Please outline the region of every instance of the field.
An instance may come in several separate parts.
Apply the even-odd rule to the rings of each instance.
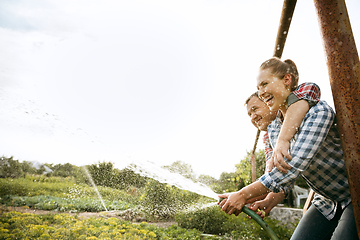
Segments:
[[[91,170],[92,176],[96,181],[98,175],[97,189],[102,198],[101,201],[94,188],[80,175],[73,172],[71,176],[59,176],[29,173],[21,174],[11,177],[0,178],[0,239],[134,239],[247,239],[269,239],[265,231],[254,221],[250,219],[243,213],[238,216],[224,214],[212,199],[148,178],[142,177],[128,171],[125,172],[126,178],[121,175],[108,174],[104,176],[117,177],[116,183],[123,177],[122,185],[114,184],[108,181],[103,181],[104,177]],[[294,229],[285,227],[274,220],[266,219],[266,221],[280,239],[289,239]]]

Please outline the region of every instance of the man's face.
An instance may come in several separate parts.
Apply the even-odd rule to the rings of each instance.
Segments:
[[[266,104],[261,100],[257,97],[255,96],[250,99],[250,100],[247,104],[247,111],[249,116],[250,116],[252,124],[260,130],[263,131],[267,131],[267,128],[270,123],[275,119],[276,115],[277,112],[270,111],[270,110]]]

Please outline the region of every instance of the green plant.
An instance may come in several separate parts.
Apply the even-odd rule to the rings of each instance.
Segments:
[[[213,204],[209,206],[208,205],[195,207],[185,211],[179,212],[175,215],[175,219],[179,226],[188,229],[197,229],[205,233],[221,235],[229,237],[229,239],[269,239],[268,235],[262,228],[262,227],[253,220],[248,218],[246,214],[242,213],[237,216],[233,215],[229,215],[222,211],[218,206]],[[279,238],[283,240],[290,238],[294,229],[292,228],[287,228],[281,225],[278,221],[266,218],[266,222]]]
[[[134,224],[114,218],[97,218],[79,219],[75,216],[72,216],[67,214],[41,215],[13,212],[9,212],[0,215],[0,239],[64,239],[69,240],[94,239],[145,240],[182,240],[205,239],[203,240],[217,239],[216,237],[208,236],[202,236],[201,232],[195,229],[191,230],[184,229],[176,226],[172,226],[168,228],[162,228],[151,225],[144,222],[140,224]]]
[[[22,169],[21,164],[18,160],[14,160],[13,157],[8,158],[3,156],[1,157],[0,158],[0,178],[15,178],[22,177],[24,174]]]
[[[208,234],[217,234],[215,235],[224,234],[230,231],[226,224],[231,216],[227,214],[220,210],[218,206],[199,205],[180,212],[175,215],[175,220],[179,226],[188,229],[192,229],[194,228]]]
[[[244,182],[245,186],[251,183],[252,181],[252,177],[251,168],[252,170],[251,163],[251,152],[247,152],[246,156],[240,162],[240,163],[235,165],[236,169],[236,173]],[[255,152],[256,166],[256,178],[260,177],[264,174],[266,162],[265,155],[265,150],[261,149]]]
[[[208,198],[199,195],[185,190],[182,190],[174,186],[167,184],[161,183],[155,180],[150,179],[148,182],[144,190],[141,203],[143,207],[143,211],[148,218],[153,220],[170,219],[174,217],[177,211],[185,208],[191,204],[195,202],[209,202]]]
[[[146,216],[151,219],[167,219],[172,217],[175,213],[175,209],[176,207],[173,200],[174,200],[173,196],[171,195],[170,186],[168,186],[155,180],[150,180],[147,184],[144,190],[143,202],[142,203],[144,210],[143,210]]]

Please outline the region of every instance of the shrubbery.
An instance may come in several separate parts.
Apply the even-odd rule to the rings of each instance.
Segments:
[[[35,207],[39,209],[65,211],[69,210],[78,211],[101,211],[105,210],[100,201],[93,188],[86,185],[80,185],[76,184],[69,178],[64,179],[52,177],[46,180],[46,177],[41,177],[27,176],[26,178],[10,179],[0,179],[0,203],[8,205]],[[120,190],[102,187],[97,188],[105,202],[106,208],[114,210],[129,208],[136,206],[139,202],[139,196]]]
[[[257,223],[249,219],[243,214],[237,217],[225,214],[218,206],[214,204],[214,200],[188,191],[141,176],[128,169],[119,170],[114,168],[113,163],[100,163],[87,166],[108,210],[141,209],[148,220],[154,221],[168,219],[175,219],[180,227],[173,226],[162,230],[144,223],[134,228],[131,224],[115,219],[109,222],[102,220],[81,220],[61,214],[57,217],[44,215],[40,216],[13,213],[3,214],[0,218],[0,240],[16,236],[20,239],[111,239],[177,239],[267,239],[266,234]],[[16,167],[7,178],[3,178],[5,171],[10,166],[4,161],[0,162],[0,203],[9,206],[26,206],[45,210],[70,211],[74,212],[87,211],[101,211],[105,210],[93,187],[88,185],[89,181],[84,176],[85,172],[81,168],[70,164],[58,165],[45,164],[54,171],[43,175],[35,175],[36,171],[26,162],[20,163],[16,160],[1,158]],[[202,182],[206,182],[219,191],[238,189],[240,181],[236,173],[222,174],[222,182],[207,176],[202,176]],[[278,225],[277,222],[266,218],[266,221],[278,236],[282,239],[289,239],[293,230]],[[191,168],[182,168],[181,162],[170,168],[175,171],[177,167],[189,177],[193,177]],[[221,237],[209,236],[201,236],[202,232],[209,234],[221,235]],[[204,207],[200,204],[212,203],[212,206]],[[202,207],[192,208],[195,203]]]
[[[205,233],[212,234],[229,236],[232,239],[268,239],[268,235],[255,221],[248,218],[246,214],[242,213],[238,216],[233,215],[229,215],[224,212],[215,204],[201,205],[182,212],[177,213],[175,217],[176,221],[179,225],[181,227],[188,229],[197,229]],[[280,239],[289,239],[291,236],[294,229],[284,227],[280,226],[278,221],[267,218],[265,220]]]
[[[202,236],[200,231],[194,230],[187,230],[174,226],[167,228],[162,228],[153,226],[146,223],[134,224],[114,218],[92,218],[81,220],[76,217],[65,214],[47,215],[39,215],[24,213],[11,212],[0,215],[0,239],[64,239],[68,240],[95,239],[112,239],[151,240],[179,239],[183,240],[204,239],[216,239],[218,238]]]
[[[133,206],[125,202],[120,200],[116,201],[112,201],[104,200],[105,208],[102,203],[99,199],[91,198],[85,198],[87,197],[73,199],[63,198],[48,196],[35,196],[31,197],[21,196],[3,196],[0,200],[1,204],[18,207],[26,206],[30,208],[45,210],[54,210],[62,212],[66,211],[79,212],[96,212],[108,210],[125,210]]]
[[[155,180],[149,180],[144,190],[144,193],[142,197],[142,202],[143,210],[148,219],[169,219],[174,217],[177,211],[183,209],[191,204],[198,201],[203,197],[195,193],[179,189],[173,186],[167,184],[161,183]]]
[[[133,171],[127,168],[121,170],[114,168],[114,164],[110,162],[99,162],[99,163],[86,166],[96,186],[100,186],[109,187],[119,189],[126,189],[130,187],[135,187],[140,188],[144,187],[148,179],[148,178],[141,176]]]

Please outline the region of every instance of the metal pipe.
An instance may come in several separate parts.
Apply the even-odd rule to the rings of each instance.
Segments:
[[[360,67],[359,58],[348,15],[346,5],[344,0],[314,0],[323,41],[331,86],[337,118],[341,141],[349,183],[352,201],[358,234],[360,239],[360,147]]]
[[[297,0],[285,0],[283,4],[282,14],[281,15],[280,22],[277,35],[273,56],[281,58],[286,40],[291,22],[293,14]]]

